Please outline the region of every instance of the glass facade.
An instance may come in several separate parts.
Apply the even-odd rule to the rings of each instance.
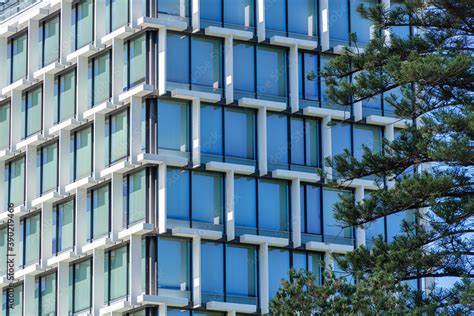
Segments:
[[[19,269],[53,260],[65,263],[33,275],[35,282],[14,284],[15,309],[3,305],[7,315],[69,315],[97,314],[135,300],[144,292],[168,300],[183,299],[183,307],[167,309],[170,315],[225,315],[205,308],[212,301],[250,305],[259,313],[265,313],[261,282],[268,282],[270,300],[291,268],[311,270],[322,285],[326,254],[309,250],[308,241],[351,246],[359,245],[353,229],[334,219],[335,205],[344,196],[353,196],[352,189],[337,190],[318,177],[320,169],[328,170],[323,158],[347,152],[361,160],[365,147],[372,152],[381,152],[385,127],[351,119],[352,113],[313,111],[320,107],[351,112],[351,107],[340,108],[329,99],[320,72],[334,57],[336,46],[348,44],[350,32],[357,32],[359,47],[368,43],[372,26],[355,12],[358,5],[373,6],[373,0],[330,0],[328,11],[330,50],[320,51],[323,16],[319,0],[263,0],[266,9],[258,11],[258,0],[199,0],[199,9],[189,0],[132,1],[128,0],[67,0],[38,21],[38,25],[25,23],[39,36],[22,27],[8,35],[4,52],[5,74],[0,79],[0,90],[7,88],[0,105],[0,158],[6,165],[0,169],[3,185],[2,213],[12,202],[20,213],[17,233]],[[367,246],[380,234],[387,243],[403,233],[403,223],[415,221],[414,210],[385,217],[365,226]],[[391,93],[399,97],[402,90],[398,87],[362,102],[363,115],[393,116],[394,107],[386,99]],[[308,40],[319,49],[298,49],[295,54],[271,37]],[[138,316],[157,315],[160,308],[146,304],[117,314]],[[8,234],[6,225],[0,225],[0,257],[7,254]],[[205,33],[209,25],[234,36],[231,40]],[[59,61],[69,61],[47,72],[47,80],[35,71]],[[175,25],[162,32],[146,24],[154,20]],[[267,248],[250,242],[257,239],[283,242]],[[410,36],[410,28],[394,29],[394,35]],[[68,19],[67,7],[71,5],[71,28],[61,28]],[[148,87],[165,83],[165,91],[148,91]],[[7,262],[0,260],[0,276],[6,273]],[[340,119],[326,127],[328,117]],[[118,35],[112,44],[102,40]],[[302,235],[293,230],[298,223]],[[69,284],[63,281],[67,269]],[[144,25],[136,29],[142,16]],[[339,275],[345,273],[332,264]],[[92,273],[103,273],[103,280]],[[38,65],[28,64],[32,58]]]

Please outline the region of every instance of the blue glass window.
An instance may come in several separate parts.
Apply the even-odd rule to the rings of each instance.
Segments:
[[[56,290],[57,292],[56,273],[54,272],[43,276],[39,277],[35,280],[35,301],[37,309],[37,315],[55,315],[56,309]]]
[[[326,92],[327,87],[326,85],[326,81],[324,77],[320,76],[319,78],[320,80],[321,98],[320,96],[321,107],[325,107],[329,106],[333,104],[332,100],[330,100]],[[320,54],[320,69],[322,69],[327,66],[327,65],[330,61],[332,57],[330,55],[326,55],[322,54],[321,56]]]
[[[23,137],[26,138],[32,135],[41,131],[42,127],[42,109],[43,105],[42,90],[42,85],[24,93],[22,99],[22,122]]]
[[[293,252],[293,260],[292,265],[293,269],[298,270],[302,269],[313,272],[315,276],[315,280],[317,285],[322,285],[322,277],[324,269],[324,264],[323,259],[321,254],[315,253]]]
[[[189,53],[189,36],[177,33],[169,32],[167,35],[167,82],[172,85],[167,88],[171,88],[174,86],[178,86],[184,84],[187,88],[187,84],[189,84],[190,76]]]
[[[224,26],[231,28],[239,28],[247,29],[251,28],[254,24],[254,0],[224,0]]]
[[[306,36],[311,37],[317,36],[317,27],[318,23],[317,14],[317,7],[316,0],[292,0],[291,3],[288,3],[288,25],[290,36],[293,34]]]
[[[109,187],[110,183],[100,187],[92,190],[87,194],[88,202],[88,207],[87,211],[89,216],[88,226],[89,240],[93,240],[98,238],[103,237],[108,235],[110,230],[110,215],[111,207],[109,191]]]
[[[385,240],[385,219],[386,218],[382,217],[365,225],[365,229],[366,245],[370,250],[371,246],[372,248],[373,240],[378,238],[379,235],[382,236],[383,240]]]
[[[255,91],[255,46],[248,43],[235,41],[233,55],[234,53],[234,88],[236,96],[243,95],[245,96],[245,93],[250,93],[251,97]]]
[[[38,190],[38,194],[43,194],[57,188],[58,184],[58,144],[59,143],[55,142],[49,145],[41,147],[37,152],[37,162]]]
[[[160,289],[165,289],[183,291],[189,290],[190,282],[190,244],[189,240],[165,238],[159,237],[158,240],[158,288],[160,293]]]
[[[53,253],[56,254],[62,251],[67,250],[72,248],[74,244],[74,200],[69,200],[69,201],[59,204],[54,207],[53,216]]]
[[[221,88],[221,76],[222,78],[221,66],[222,62],[221,55],[222,48],[220,39],[215,39],[193,36],[191,43],[192,47],[191,66],[191,82],[193,86],[193,89],[201,90],[209,92],[214,92]]]
[[[16,206],[23,204],[25,200],[25,158],[24,157],[11,161],[5,165],[5,194],[6,198],[4,208],[7,208],[8,204],[12,203]]]
[[[322,235],[321,234],[321,187],[314,185],[306,184],[301,186],[301,228],[302,233]]]
[[[328,8],[329,14],[328,18],[330,39],[330,46],[333,47],[339,45],[347,45],[349,38],[349,12],[348,3],[350,1],[344,0],[332,0],[328,2]]]
[[[189,217],[190,181],[189,171],[184,170],[169,168],[167,171],[167,177],[166,182],[167,188],[166,192],[167,204],[167,218],[169,219],[185,221],[189,221]]]
[[[88,260],[77,263],[70,266],[69,294],[72,299],[71,305],[71,309],[73,313],[83,311],[91,308],[92,302],[91,303],[92,294],[92,259],[88,259]]]
[[[73,23],[75,31],[75,48],[78,49],[88,44],[93,41],[94,23],[93,24],[94,16],[94,1],[90,0],[81,0],[75,5],[73,15]]]
[[[351,194],[347,191],[343,191],[325,188],[323,190],[323,213],[324,233],[324,237],[326,242],[331,242],[347,244],[352,244],[353,233],[351,227],[345,227],[346,225],[337,221],[334,217],[334,205],[340,201],[340,196],[342,195]]]
[[[255,159],[255,112],[250,110],[233,109],[227,108],[225,110],[225,153],[226,157],[232,157],[236,163],[246,163],[246,161]]]
[[[128,175],[124,177],[124,198],[125,226],[130,225],[142,221],[146,218],[147,204],[147,192],[146,179],[147,169],[142,169],[142,170]]]
[[[223,301],[224,297],[224,244],[220,243],[206,242],[202,242],[201,247],[201,257],[202,263],[201,267],[202,271],[201,278],[202,276],[202,293],[204,302],[213,301]]]
[[[258,217],[259,215],[258,221],[260,233],[264,235],[275,236],[288,236],[289,218],[288,182],[284,181],[269,179],[259,179],[258,197],[259,208]]]
[[[89,72],[90,94],[90,106],[93,107],[101,103],[110,99],[112,91],[111,90],[111,81],[112,83],[111,74],[111,53],[110,51],[103,54],[92,59],[89,63]]]
[[[192,177],[192,214],[193,226],[196,226],[206,228],[213,228],[208,224],[215,225],[221,225],[223,222],[223,208],[224,210],[223,201],[224,200],[223,193],[223,181],[222,174],[218,173],[213,173],[193,172]]]
[[[287,97],[287,63],[286,50],[282,48],[259,45],[257,49],[257,93],[263,98],[271,96],[283,97]]]
[[[8,58],[9,75],[10,83],[12,83],[22,78],[26,77],[27,73],[27,68],[28,64],[27,59],[27,40],[28,42],[27,31],[9,41]]]
[[[350,153],[352,152],[351,133],[351,125],[347,123],[337,122],[336,125],[332,126],[331,140],[332,144],[332,153],[333,157],[337,155],[342,155],[347,149]],[[334,166],[333,167],[333,174],[337,176]]]
[[[189,132],[188,128],[189,124],[189,109],[188,102],[180,101],[175,101],[160,99],[158,99],[158,148],[163,149],[185,152],[189,151]]]
[[[376,153],[382,151],[382,129],[376,126],[362,125],[355,124],[353,127],[354,147],[354,157],[360,160],[363,156],[363,146],[366,146],[371,152]]]
[[[61,122],[67,119],[74,117],[76,110],[76,73],[75,69],[57,77],[55,81],[55,95],[57,102],[57,116],[56,121]]]
[[[158,0],[158,12],[166,14],[180,16],[184,16],[182,17],[188,16],[189,1],[187,0],[181,1],[183,0]]]
[[[350,15],[351,13],[350,19],[351,23],[350,27],[351,29],[351,33],[356,33],[357,37],[357,42],[363,44],[367,44],[370,39],[370,31],[372,24],[370,20],[362,18],[360,14],[357,11],[357,7],[362,4],[365,8],[377,6],[377,0],[351,0],[350,5]]]
[[[318,81],[318,55],[309,53],[301,53],[299,54],[301,66],[300,67],[300,98],[307,100],[315,101],[319,100]],[[301,84],[302,81],[305,84]]]
[[[318,121],[310,119],[296,118],[290,118],[291,136],[291,159],[292,169],[301,169],[301,166],[315,167],[319,166],[319,126]],[[294,165],[300,165],[298,166],[292,166]]]
[[[41,227],[41,218],[39,212],[35,215],[24,218],[20,221],[20,234],[19,243],[20,251],[22,252],[19,256],[19,261],[21,266],[25,267],[32,264],[39,262],[40,258],[40,249]]]
[[[274,35],[281,35],[286,36],[286,31],[287,31],[286,27],[287,23],[286,14],[286,0],[265,0],[265,24],[267,31],[267,37],[270,37]]]
[[[279,114],[273,113],[268,112],[267,117],[267,151],[269,166],[270,169],[276,169],[280,168],[287,169],[288,161],[288,129],[287,116]]]
[[[73,175],[73,180],[80,179],[91,174],[93,166],[92,165],[93,146],[92,145],[92,126],[89,126],[79,131],[76,131],[71,137],[71,145],[72,159],[71,159]]]
[[[288,279],[288,272],[290,268],[290,255],[288,250],[273,248],[275,249],[269,249],[268,257],[269,269],[269,276],[268,274],[269,282],[269,296],[271,300],[277,292],[280,287],[282,279]]]
[[[119,248],[106,252],[104,258],[104,286],[105,294],[104,296],[106,304],[110,305],[113,302],[121,298],[125,298],[128,293],[128,274],[129,268],[128,259],[129,255],[128,248],[128,244]]]
[[[222,114],[222,107],[202,104],[200,109],[201,113],[201,122],[200,126],[201,130],[201,148],[202,158],[204,161],[211,160],[222,160],[223,152],[223,137]]]
[[[386,218],[387,232],[387,242],[392,242],[396,237],[405,233],[403,226],[404,226],[404,223],[410,224],[415,222],[415,216],[414,211],[410,210],[406,210],[408,211],[404,211],[388,215]]]
[[[201,13],[201,19],[202,27],[206,27],[210,25],[222,26],[222,0],[201,0],[200,5],[201,10],[200,15]]]
[[[3,135],[0,139],[0,149],[6,148],[9,146],[10,140],[10,104],[8,103],[6,104],[0,104],[0,135]]]
[[[236,176],[234,180],[234,204],[236,233],[240,236],[240,233],[251,233],[255,234],[257,222],[257,213],[256,209],[257,205],[256,188],[256,180],[253,178],[240,176]]]
[[[127,24],[129,20],[129,0],[106,0],[106,22],[107,32],[112,32],[123,26]]]
[[[142,35],[126,42],[125,49],[125,58],[124,67],[126,70],[126,84],[125,88],[129,89],[145,81],[146,73],[146,34],[142,34]]]
[[[231,302],[247,304],[256,304],[257,290],[257,252],[256,248],[252,246],[228,245],[226,251],[226,287],[227,301]]]
[[[59,60],[59,47],[60,43],[59,28],[60,21],[59,16],[57,16],[42,23],[42,32],[40,40],[42,44],[41,51],[41,63],[43,67],[50,64],[55,61]]]
[[[105,136],[106,141],[105,143],[107,147],[106,150],[107,164],[112,164],[127,157],[129,153],[129,133],[128,110],[124,110],[120,112],[110,116],[106,120],[105,124],[106,132]]]

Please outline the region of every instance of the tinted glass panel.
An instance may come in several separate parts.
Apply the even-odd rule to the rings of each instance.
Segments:
[[[288,231],[288,217],[289,213],[288,196],[288,183],[284,181],[261,179],[259,182],[258,195],[259,193],[259,226],[261,234],[272,235],[285,235],[284,232]]]
[[[221,40],[201,37],[192,37],[192,57],[191,66],[192,64],[191,73],[191,83],[199,87],[207,87],[206,90],[215,91],[221,87]]]
[[[59,59],[59,26],[60,20],[58,16],[48,21],[43,24],[43,48],[42,52],[43,54],[43,58],[42,65],[45,66]]]
[[[184,152],[189,151],[188,142],[189,110],[187,102],[165,100],[159,99],[158,102],[158,147],[160,148]]]
[[[80,48],[93,41],[93,0],[82,0],[77,4],[75,12],[75,17],[76,21],[75,25],[76,37],[76,49]]]
[[[0,136],[1,134],[0,141],[0,149],[6,148],[9,146],[9,142],[10,136],[9,138],[10,130],[10,105],[8,104],[3,104],[5,105],[0,105]]]
[[[287,77],[286,72],[286,50],[279,48],[264,46],[258,46],[257,53],[257,92],[259,95],[278,96],[282,97],[287,95],[287,85],[286,81]]]
[[[197,172],[193,172],[192,199],[192,209],[193,221],[208,223],[219,225],[223,223],[223,180],[221,174],[217,174]]]
[[[189,284],[189,241],[187,240],[162,238],[158,238],[158,288],[170,289],[183,291],[188,290]]]
[[[255,131],[254,112],[227,108],[225,111],[225,132],[226,156],[241,158],[238,162],[242,163],[241,159],[250,160],[255,159],[255,142],[254,144]]]

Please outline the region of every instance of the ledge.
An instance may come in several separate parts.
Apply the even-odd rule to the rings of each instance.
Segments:
[[[381,189],[377,184],[376,182],[372,180],[362,179],[356,179],[349,181],[345,181],[342,179],[337,179],[337,183],[340,185],[352,188],[357,188],[364,187],[365,189],[372,190],[377,190]]]
[[[26,15],[23,15],[18,21],[18,26],[22,26],[27,24],[29,20],[40,20],[47,16],[49,14],[49,10],[45,8],[38,8],[34,9],[28,9]]]
[[[143,97],[153,93],[154,89],[155,88],[151,85],[147,84],[141,84],[119,95],[119,101],[121,102],[125,102],[129,100],[130,98],[135,97]]]
[[[246,313],[254,313],[258,310],[257,309],[256,305],[244,304],[232,303],[226,302],[212,301],[211,301],[206,303],[206,307],[208,310],[221,311],[227,312]]]
[[[255,173],[255,167],[253,166],[229,163],[214,161],[209,161],[211,162],[207,162],[205,166],[206,170],[221,172],[228,172],[232,171],[238,174],[249,175]]]
[[[27,146],[37,146],[46,141],[47,140],[44,136],[39,133],[37,134],[35,134],[23,140],[18,143],[17,144],[15,149],[18,150],[22,150],[26,149]]]
[[[14,213],[11,213],[7,210],[4,211],[0,213],[0,222],[4,222],[8,220],[10,216],[9,217],[10,214],[17,217],[21,217],[21,216],[26,214],[30,211],[29,210],[26,206],[22,205],[16,207],[14,207],[13,212]]]
[[[8,25],[5,26],[0,28],[0,37],[8,37],[16,33],[17,33],[18,30],[17,27],[12,26]]]
[[[124,312],[134,307],[131,304],[128,300],[123,301],[115,302],[108,306],[100,308],[100,315],[114,315],[114,313],[119,313]]]
[[[131,226],[126,229],[119,232],[118,234],[118,238],[123,240],[127,240],[129,239],[131,235],[136,235],[140,236],[144,235],[153,231],[155,227],[154,225],[149,223],[141,222],[142,223],[135,224]]]
[[[241,40],[249,40],[253,38],[253,32],[245,31],[234,29],[220,27],[212,26],[208,26],[205,30],[205,34],[210,36],[221,37],[233,37],[234,39]]]
[[[404,119],[389,117],[375,115],[371,115],[366,117],[366,123],[369,124],[383,126],[394,125],[394,127],[399,128],[406,128],[411,125],[410,121],[406,119]]]
[[[103,178],[110,177],[114,173],[120,173],[122,174],[126,172],[135,168],[137,166],[125,160],[120,162],[119,162],[105,169],[100,172],[100,177]]]
[[[84,110],[83,117],[85,119],[92,119],[95,114],[106,114],[116,109],[117,107],[118,106],[114,105],[109,101],[105,101],[85,111]]]
[[[78,180],[70,184],[65,186],[65,191],[69,193],[69,192],[74,191],[77,189],[87,189],[97,184],[98,182],[91,177],[89,176]]]
[[[107,236],[105,236],[95,240],[82,246],[82,252],[85,253],[89,253],[96,249],[105,249],[109,247],[114,244],[111,239]]]
[[[70,62],[74,62],[80,57],[85,57],[87,58],[95,54],[99,51],[99,48],[98,48],[91,44],[87,44],[87,45],[71,53],[67,56],[67,61]]]
[[[36,79],[40,79],[45,75],[53,75],[65,69],[65,65],[63,65],[57,62],[54,62],[34,72],[34,78]]]
[[[267,244],[270,246],[281,247],[285,247],[289,245],[289,240],[286,238],[273,237],[257,235],[245,234],[241,236],[240,237],[240,241],[241,243],[258,245]]]
[[[176,156],[157,154],[142,153],[137,156],[137,161],[143,164],[164,164],[172,166],[183,167],[187,165],[188,165],[189,160],[187,158]]]
[[[4,95],[10,95],[12,91],[19,90],[24,90],[24,89],[29,87],[35,83],[32,81],[30,81],[24,78],[23,78],[16,81],[5,87],[1,90],[1,94]]]
[[[39,274],[43,272],[45,270],[37,263],[33,264],[32,264],[22,269],[17,271],[14,275],[15,279],[18,279],[23,277],[27,275],[31,275],[34,276]]]
[[[221,239],[222,237],[222,232],[209,230],[191,228],[183,227],[176,227],[172,229],[172,235],[175,236],[190,238],[196,237],[200,237],[205,239],[216,240]]]
[[[81,125],[82,122],[74,118],[70,118],[51,127],[48,131],[50,135],[54,135],[59,134],[60,131],[63,130],[69,131],[72,130]]]
[[[142,294],[137,297],[137,303],[139,303],[143,305],[165,305],[181,307],[187,306],[189,301],[187,298],[173,297],[158,295],[150,295]]]
[[[296,45],[300,48],[308,50],[313,50],[317,48],[318,46],[317,42],[315,41],[306,40],[302,39],[294,38],[279,36],[274,36],[270,38],[270,44],[276,45],[279,46],[290,47]]]
[[[73,252],[75,251],[69,250],[69,251],[65,251],[56,255],[57,256],[51,257],[51,258],[47,260],[47,265],[50,266],[54,266],[62,262],[68,263],[75,260],[76,259],[80,257]]]
[[[133,34],[134,34],[135,31],[136,30],[128,26],[122,26],[116,30],[102,37],[101,42],[102,44],[107,45],[112,43],[113,39],[122,39],[122,40],[128,37]]]
[[[319,182],[321,180],[319,175],[311,173],[296,171],[280,169],[279,169],[272,171],[272,178],[276,178],[280,179],[289,180],[300,179],[301,181],[315,183],[315,182]]]
[[[337,253],[341,254],[345,254],[354,250],[354,246],[349,245],[345,245],[330,243],[319,242],[313,241],[311,241],[306,243],[305,248],[308,250],[323,252]]]
[[[13,157],[17,153],[13,151],[11,151],[8,149],[2,149],[4,150],[0,150],[0,161],[5,161]]]
[[[156,18],[149,17],[143,16],[145,17],[140,17],[137,21],[137,25],[143,28],[150,28],[157,29],[164,28],[175,31],[185,31],[188,27],[188,23],[177,18],[178,17],[163,14]]]
[[[311,107],[305,107],[303,110],[303,114],[305,115],[318,117],[322,118],[328,116],[329,116],[333,119],[340,120],[350,119],[351,115],[349,111],[345,111],[332,109],[316,107],[309,106]]]
[[[286,103],[271,101],[259,99],[246,98],[242,98],[238,100],[238,106],[242,106],[243,107],[259,109],[260,108],[266,108],[267,110],[276,111],[283,111],[287,109],[287,107]]]
[[[41,204],[44,203],[53,203],[65,197],[66,196],[62,195],[56,191],[52,191],[42,196],[32,200],[32,207],[41,207]]]
[[[171,91],[171,96],[175,98],[178,98],[187,100],[191,100],[200,99],[200,101],[211,103],[215,103],[220,101],[221,99],[221,95],[212,93],[198,91],[194,90],[179,89],[175,89]]]

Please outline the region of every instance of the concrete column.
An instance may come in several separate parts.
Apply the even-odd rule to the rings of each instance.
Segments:
[[[24,276],[23,287],[23,315],[34,315],[35,313],[35,309],[36,305],[34,303],[33,305],[35,294],[35,276],[31,275],[26,275]]]
[[[12,236],[9,235],[8,238],[12,237],[14,241],[13,254],[15,254],[14,265],[14,267],[15,271],[19,269],[20,263],[20,251],[22,251],[22,249],[20,249],[20,241],[19,243],[20,237],[20,217],[17,215],[16,215],[12,218],[13,222],[12,228],[13,226]],[[8,222],[10,226],[10,221],[11,219],[9,217]]]
[[[64,65],[67,61],[67,56],[71,53],[73,48],[72,37],[72,0],[61,0],[60,29],[61,29],[60,36],[60,62]]]
[[[0,64],[3,65],[7,65],[7,60],[8,42],[6,37],[0,37]],[[3,87],[4,87],[8,85],[8,72],[6,71],[1,71],[0,74],[0,92]]]
[[[331,126],[329,126],[329,122],[331,121],[331,117],[329,116],[325,116],[322,121],[322,126],[321,133],[322,131],[323,151],[323,164],[322,164],[325,175],[328,179],[332,179],[332,167],[326,165],[326,158],[331,157],[332,157],[332,142],[331,144],[332,135]]]
[[[96,180],[100,179],[100,173],[105,167],[105,146],[108,144],[105,144],[105,115],[97,113],[94,115],[93,138],[94,139],[93,146],[93,154],[94,158],[93,165],[94,163],[93,170],[94,170],[93,175]]]
[[[363,116],[362,103],[362,101],[359,101],[354,103],[353,110],[354,119],[356,122],[362,120]]]
[[[11,121],[9,122],[21,122],[21,117],[22,97],[21,92],[17,90],[13,90],[11,93],[10,105]],[[21,141],[23,133],[21,126],[21,124],[10,124],[10,132],[11,134],[10,137],[12,151],[16,149],[16,145]]]
[[[321,11],[321,22],[320,26],[321,32],[321,43],[322,51],[326,51],[330,48],[329,35],[329,0],[322,0],[320,1]]]
[[[77,255],[82,255],[82,246],[86,245],[87,239],[87,220],[75,220],[75,246]],[[75,219],[87,219],[87,189],[77,189],[75,195],[76,193],[75,202],[76,202],[75,209]]]
[[[298,63],[298,46],[295,44],[290,47],[289,56],[289,75],[290,87],[289,91],[290,97],[290,105],[292,113],[293,113],[299,110],[299,85],[298,74],[299,70]]]
[[[25,168],[26,182],[25,189],[26,191],[26,205],[28,208],[31,204],[32,200],[38,196],[37,187],[37,146],[31,145],[26,146],[26,165],[25,163],[26,169]]]
[[[69,290],[69,264],[66,262],[59,262],[57,269],[57,291],[60,295],[60,299],[57,299],[57,311],[58,315],[67,315],[68,311],[69,295],[70,295]]]
[[[301,201],[300,180],[301,179],[297,178],[292,180],[291,189],[291,217],[292,235],[293,247],[301,247]]]
[[[93,249],[92,266],[92,311],[93,315],[100,315],[100,310],[104,304],[104,249]]]
[[[88,59],[82,56],[77,58],[77,66],[76,73],[77,89],[76,93],[77,93],[76,107],[77,118],[82,121],[83,117],[83,113],[89,108],[89,103],[90,101],[88,95]]]
[[[141,123],[142,117],[141,118],[142,112],[142,101],[141,97],[132,97],[130,103],[130,162],[137,165],[137,157],[142,151],[142,127]]]
[[[112,208],[111,221],[112,226],[111,228],[112,232],[111,236],[113,241],[118,240],[118,234],[123,228],[123,217],[124,219],[123,212],[123,174],[114,172],[111,178],[111,203]]]
[[[395,137],[394,136],[394,125],[392,124],[388,125],[386,125],[384,131],[385,137],[389,142],[393,142]]]
[[[186,0],[179,0],[180,6],[180,17],[185,18],[186,18],[186,13],[187,9],[186,4]]]
[[[198,32],[200,29],[200,0],[192,0],[192,27],[193,33],[196,32]]]
[[[130,252],[129,256],[130,260],[130,271],[129,275],[130,293],[130,301],[132,305],[137,303],[136,301],[138,296],[142,293],[142,266],[141,262],[142,256],[142,240],[141,236],[137,235],[130,235]]]
[[[95,46],[100,46],[102,45],[101,41],[102,37],[106,34],[106,29],[105,18],[104,14],[106,9],[106,0],[93,0],[95,1],[94,6],[94,36]]]
[[[165,305],[159,305],[159,314],[157,315],[162,316],[167,316],[167,306]]]
[[[143,1],[131,1],[130,4],[130,16],[131,26],[135,28],[136,26],[137,28],[137,21],[140,17],[145,16],[145,9],[147,9],[142,6]]]
[[[260,244],[259,251],[259,268],[260,266],[259,277],[260,302],[261,310],[262,314],[267,314],[269,311],[269,279],[268,275],[269,271],[268,264],[268,244]]]
[[[235,211],[234,204],[235,206],[234,197],[234,171],[230,171],[226,173],[226,181],[225,179],[226,187],[226,228],[227,240],[229,241],[235,239]]]
[[[230,311],[228,311],[227,314],[227,316],[236,316],[236,311],[234,310]]]
[[[166,164],[160,164],[158,168],[158,233],[161,234],[166,232],[166,225],[167,207],[166,194],[167,180],[166,178],[167,168]]]
[[[356,246],[358,247],[367,245],[366,244],[365,230],[363,226],[357,226],[356,229]],[[360,186],[355,189],[355,195],[356,203],[362,203],[364,199],[365,194],[365,190],[363,186]]]
[[[266,36],[265,31],[265,0],[257,0],[257,28],[257,34],[258,42],[260,42],[264,41]]]
[[[161,95],[166,94],[167,70],[166,54],[167,48],[167,32],[166,28],[160,28],[158,36],[158,94]]]
[[[34,72],[39,69],[39,50],[38,52],[39,47],[38,42],[39,44],[39,21],[31,19],[28,22],[28,45],[27,43],[28,49],[28,79],[34,79]]]
[[[112,97],[112,101],[115,105],[119,103],[119,97],[123,90],[123,85],[124,80],[123,75],[124,53],[124,40],[116,37],[112,39]]]
[[[70,135],[70,131],[63,129],[59,131],[59,139],[58,143],[59,149],[59,158],[60,156],[59,163],[59,194],[65,194],[65,186],[69,184],[71,175],[70,164],[71,157],[70,146],[71,139]]]
[[[330,252],[326,252],[325,255],[325,259],[324,257],[325,263],[325,269],[326,271],[330,271],[330,270],[334,271],[334,259],[331,253]]]
[[[193,167],[197,167],[201,165],[200,156],[200,98],[194,98],[192,102],[192,159]]]
[[[48,74],[43,75],[43,133],[45,136],[49,136],[49,128],[54,125],[55,117],[55,112],[54,91],[54,75]]]
[[[52,217],[52,204],[48,202],[44,202],[46,203],[42,203],[41,210],[41,263],[42,267],[47,267],[47,260],[51,258],[52,254],[52,242],[53,236],[52,232],[53,228]]]
[[[234,103],[234,91],[233,68],[233,36],[229,36],[225,38],[225,52],[224,56],[225,62],[225,96],[226,104]]]
[[[195,308],[201,306],[201,236],[195,236],[192,240],[192,252],[193,258],[192,263],[193,281],[192,279],[193,295],[193,307]]]
[[[258,109],[257,117],[258,135],[257,143],[258,147],[258,165],[260,176],[267,175],[267,112],[265,106]]]

